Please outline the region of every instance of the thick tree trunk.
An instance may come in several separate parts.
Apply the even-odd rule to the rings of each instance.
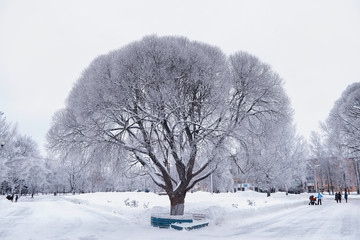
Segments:
[[[170,215],[183,215],[184,213],[184,205],[186,193],[182,193],[178,194],[169,196],[170,201],[171,205],[170,210]]]
[[[354,170],[356,179],[355,183],[356,182],[357,195],[358,194],[360,193],[360,181],[359,166],[357,161],[353,160]]]

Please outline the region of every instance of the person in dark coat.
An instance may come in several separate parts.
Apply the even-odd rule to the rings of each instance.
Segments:
[[[336,191],[335,195],[335,199],[338,204],[339,197],[338,199],[338,193]]]
[[[6,198],[7,199],[10,201],[13,201],[14,195],[14,194],[10,195],[7,195]]]
[[[342,196],[340,191],[339,193],[338,191],[338,197],[340,204],[341,202]]]
[[[348,195],[346,190],[345,189],[344,198],[346,201],[347,204]]]

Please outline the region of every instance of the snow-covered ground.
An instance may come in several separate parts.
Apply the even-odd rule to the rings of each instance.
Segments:
[[[186,213],[200,213],[205,214],[210,226],[201,229],[190,231],[179,231],[172,229],[163,229],[155,228],[150,225],[150,217],[152,213],[169,213],[169,201],[167,197],[151,193],[126,192],[120,193],[99,193],[62,196],[43,195],[35,196],[34,200],[29,197],[21,197],[17,203],[12,203],[1,196],[0,203],[0,240],[47,240],[74,239],[78,240],[125,239],[169,239],[173,240],[198,239],[328,239],[359,239],[360,233],[360,196],[351,194],[348,202],[336,203],[332,196],[325,195],[322,206],[308,206],[308,200],[309,194],[291,195],[293,194],[276,193],[266,198],[266,194],[248,191],[244,192],[215,194],[203,192],[189,193],[186,199],[185,209]]]

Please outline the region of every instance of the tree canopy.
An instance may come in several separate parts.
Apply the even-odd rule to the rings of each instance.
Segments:
[[[130,165],[142,165],[156,184],[167,192],[171,203],[171,215],[183,214],[185,195],[195,184],[209,176],[221,163],[231,155],[246,152],[251,139],[263,136],[267,130],[270,122],[282,124],[291,120],[290,104],[282,86],[282,80],[269,66],[250,54],[243,52],[239,52],[227,57],[219,48],[180,37],[165,37],[149,36],[95,59],[77,81],[68,97],[66,107],[55,114],[52,126],[48,133],[48,146],[54,152],[64,157],[71,152],[78,152],[85,161],[106,161],[109,153],[115,153]]]

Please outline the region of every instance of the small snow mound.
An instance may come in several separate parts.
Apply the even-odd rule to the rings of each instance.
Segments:
[[[226,213],[224,209],[224,208],[217,206],[212,206],[204,210],[204,213],[207,219],[209,219],[213,224],[217,225],[221,225],[225,220]]]
[[[85,200],[78,199],[72,198],[66,198],[64,199],[72,203],[76,204],[89,205],[89,201]]]
[[[159,206],[156,206],[152,207],[150,213],[151,211],[152,216],[154,214],[168,214],[169,212],[169,208]]]

